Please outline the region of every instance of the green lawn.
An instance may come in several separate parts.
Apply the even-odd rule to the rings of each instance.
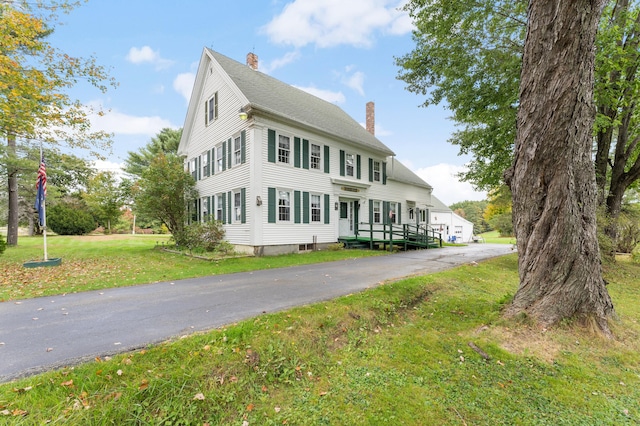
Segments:
[[[274,314],[267,314],[217,330],[150,347],[141,350],[0,385],[0,423],[18,424],[139,425],[407,425],[619,425],[640,423],[640,281],[640,265],[624,261],[606,269],[608,284],[619,318],[611,324],[617,340],[607,341],[569,321],[551,330],[540,329],[523,320],[517,322],[501,319],[501,309],[518,287],[516,254],[431,275],[411,278],[338,299]],[[470,342],[489,356],[488,360],[470,346]]]
[[[512,244],[515,245],[516,241],[515,237],[501,237],[497,231],[491,231],[477,235],[484,240],[485,243]]]

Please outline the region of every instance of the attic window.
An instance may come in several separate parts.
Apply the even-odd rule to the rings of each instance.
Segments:
[[[205,101],[205,124],[208,125],[214,121],[218,118],[218,94],[219,93],[215,92],[212,97]]]

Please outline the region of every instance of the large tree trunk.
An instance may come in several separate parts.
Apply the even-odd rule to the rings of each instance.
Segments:
[[[520,286],[506,314],[513,315],[525,312],[543,325],[552,325],[565,318],[583,315],[594,318],[602,331],[609,334],[607,319],[613,312],[613,306],[603,280],[596,231],[596,189],[594,167],[591,155],[594,116],[593,99],[595,36],[599,19],[606,0],[529,0],[528,29],[523,58],[514,164],[506,176],[513,194],[514,227],[519,255]]]
[[[8,144],[8,148],[7,152],[8,156],[7,166],[8,182],[8,222],[6,243],[10,246],[15,246],[18,242],[19,205],[18,195],[18,170],[16,166],[16,141],[15,136],[10,134],[7,139]]]

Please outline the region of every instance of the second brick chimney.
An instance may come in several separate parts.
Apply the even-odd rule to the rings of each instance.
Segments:
[[[255,53],[251,52],[247,54],[246,61],[247,65],[254,70],[258,70],[258,57]]]
[[[366,130],[373,135],[375,135],[375,106],[374,102],[371,101],[366,104]]]

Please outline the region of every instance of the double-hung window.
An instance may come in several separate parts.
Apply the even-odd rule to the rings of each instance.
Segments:
[[[221,195],[217,195],[216,198],[216,220],[218,221],[222,221],[223,219],[223,200]]]
[[[321,148],[320,146],[315,144],[311,144],[310,155],[310,167],[311,169],[320,170],[321,166]]]
[[[201,156],[202,160],[202,176],[203,178],[209,176],[209,157],[208,152],[204,152]]]
[[[205,102],[205,124],[208,125],[214,121],[218,118],[218,95],[217,91],[214,95]]]
[[[376,223],[381,223],[381,202],[379,201],[372,201],[373,203],[373,222]]]
[[[290,192],[281,190],[278,190],[278,220],[287,222],[290,221],[291,214],[291,204],[290,200],[291,196]]]
[[[390,202],[389,205],[389,222],[392,223],[396,223],[397,211],[397,203],[393,202]]]
[[[380,161],[375,161],[375,159],[372,163],[373,171],[373,181],[380,182],[381,178],[381,165]]]
[[[283,163],[290,164],[290,138],[287,136],[279,135],[278,146],[278,162]]]
[[[233,151],[234,165],[242,164],[241,163],[241,138],[242,137],[238,136],[234,138],[233,145]]]
[[[223,147],[221,143],[220,145],[216,146],[216,172],[220,172],[223,170],[224,154]]]
[[[242,202],[241,197],[241,193],[242,192],[238,191],[233,193],[233,204],[234,212],[233,221],[239,223],[241,222],[242,218],[242,211],[241,204]]]
[[[311,210],[311,222],[320,222],[321,220],[321,195],[311,194],[310,198]]]
[[[354,154],[346,153],[345,156],[345,172],[346,176],[350,176],[353,177],[354,175],[355,156]]]

